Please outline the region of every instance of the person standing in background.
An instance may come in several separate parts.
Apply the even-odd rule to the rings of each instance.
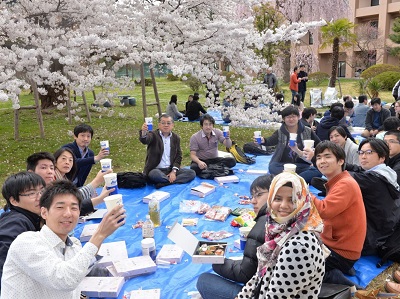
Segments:
[[[304,103],[305,98],[306,94],[306,83],[308,80],[308,74],[305,70],[305,65],[303,64],[301,64],[299,68],[300,68],[300,70],[298,74],[298,78],[302,80],[298,84],[298,93],[299,93],[301,97],[301,101]]]
[[[266,74],[265,74],[263,83],[270,89],[273,89],[274,93],[276,90],[277,84],[277,80],[276,76],[272,71],[272,67],[268,67]]]
[[[297,93],[298,95],[298,87],[299,83],[303,80],[301,78],[299,79],[298,77],[299,69],[296,65],[293,70],[293,72],[290,77],[290,83],[289,87],[291,91],[292,95],[292,99],[291,103],[295,102],[294,101],[294,97]]]

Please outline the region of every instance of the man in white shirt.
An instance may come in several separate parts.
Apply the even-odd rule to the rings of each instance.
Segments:
[[[104,239],[113,233],[116,229],[124,224],[126,215],[122,206],[117,206],[105,215],[98,228],[89,241],[82,247],[80,242],[75,238],[69,238],[69,234],[76,226],[80,212],[81,194],[75,186],[69,181],[56,181],[43,194],[40,200],[41,214],[46,223],[39,232],[26,232],[19,235],[10,246],[3,270],[1,295],[1,299],[26,298],[36,299],[49,298],[60,298],[71,299],[80,298],[79,284],[89,271],[95,256]]]

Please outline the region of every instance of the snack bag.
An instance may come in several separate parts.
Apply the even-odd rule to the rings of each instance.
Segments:
[[[248,212],[243,214],[235,218],[231,221],[231,226],[238,227],[253,227],[255,223],[254,219],[256,216],[256,215],[253,210]]]

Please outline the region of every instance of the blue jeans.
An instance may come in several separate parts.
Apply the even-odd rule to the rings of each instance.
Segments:
[[[312,178],[315,177],[322,177],[322,173],[316,168],[312,165],[311,165],[304,163],[294,163],[296,166],[296,173],[303,177],[306,182],[306,183],[310,183]],[[279,162],[270,162],[269,165],[269,173],[276,175],[282,172],[284,168],[283,165],[287,163]]]
[[[204,273],[199,276],[196,286],[201,295],[203,299],[232,299],[236,298],[237,294],[242,290],[243,285],[226,279],[218,275],[210,273]]]
[[[298,94],[298,92],[293,90],[291,90],[292,96],[291,104],[295,103],[294,102],[294,96]]]

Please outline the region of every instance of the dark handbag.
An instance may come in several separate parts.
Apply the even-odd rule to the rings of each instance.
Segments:
[[[133,189],[134,188],[140,188],[146,186],[146,178],[144,174],[139,172],[121,172],[117,173],[117,179],[118,187],[121,188]]]
[[[346,285],[334,284],[326,283],[322,283],[321,289],[318,298],[329,299],[351,299],[351,292],[350,287]]]

